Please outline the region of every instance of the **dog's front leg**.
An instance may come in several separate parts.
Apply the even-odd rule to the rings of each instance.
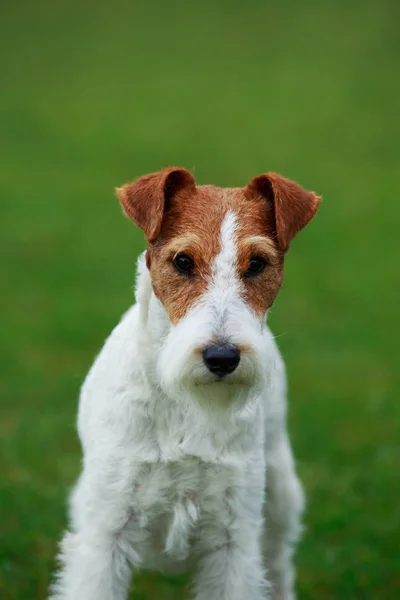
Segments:
[[[301,516],[304,505],[304,498],[302,488],[295,471],[291,448],[287,433],[283,430],[276,438],[273,443],[267,450],[267,488],[266,501],[264,509],[265,523],[263,538],[263,548],[269,579],[271,583],[271,600],[295,600],[294,581],[294,568],[292,562],[293,551],[301,530]]]
[[[52,600],[126,600],[130,581],[130,565],[123,547],[120,546],[119,541],[99,533],[89,532],[72,533],[66,532],[61,544],[60,560],[62,567],[50,598]]]
[[[225,541],[221,542],[219,546],[210,547],[202,556],[199,561],[198,568],[194,583],[194,600],[268,600],[268,588],[264,576],[262,561],[262,555],[259,540],[260,532],[251,527],[242,526],[238,523],[234,523],[225,532]]]
[[[61,568],[58,573],[50,596],[51,600],[126,600],[131,576],[131,568],[139,565],[140,561],[138,548],[146,543],[146,531],[140,521],[140,517],[135,512],[135,467],[123,456],[114,456],[112,460],[108,457],[102,457],[94,461],[87,461],[87,465],[71,497],[72,532],[67,532],[62,540],[59,559]]]

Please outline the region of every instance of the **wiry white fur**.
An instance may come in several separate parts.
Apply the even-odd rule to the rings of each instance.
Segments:
[[[212,276],[201,299],[176,326],[171,326],[165,310],[152,291],[150,276],[142,257],[139,261],[136,302],[110,335],[88,375],[81,392],[78,427],[84,455],[82,473],[71,497],[71,533],[65,534],[60,553],[61,568],[51,594],[52,600],[126,600],[132,568],[146,568],[181,571],[191,566],[195,568],[193,591],[195,600],[294,600],[291,546],[297,540],[303,495],[295,473],[285,426],[286,398],[284,366],[270,331],[242,300],[240,280],[236,273],[236,216],[228,212],[221,229],[221,250],[214,263]],[[248,346],[251,350],[243,354],[237,370],[220,383],[204,366],[200,350],[215,340]]]

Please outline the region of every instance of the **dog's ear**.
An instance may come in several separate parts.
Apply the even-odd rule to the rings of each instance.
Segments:
[[[300,185],[275,173],[268,173],[256,177],[251,180],[246,189],[251,194],[261,194],[271,205],[273,212],[275,224],[275,228],[278,246],[282,252],[286,252],[289,247],[289,243],[300,230],[305,227],[315,214],[318,208],[321,198],[314,193],[303,189]]]
[[[186,169],[171,167],[158,172],[143,176],[131,183],[116,189],[116,193],[119,200],[125,213],[145,234],[146,238],[149,242],[153,242],[159,233],[164,213],[168,206],[168,202],[179,189],[186,187],[195,189],[195,179]]]

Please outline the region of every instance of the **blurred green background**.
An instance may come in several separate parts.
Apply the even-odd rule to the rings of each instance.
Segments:
[[[288,365],[291,394],[290,429],[299,469],[308,497],[305,536],[297,554],[299,599],[394,599],[400,597],[399,551],[400,497],[399,306],[400,144],[399,3],[394,1],[291,1],[113,2],[17,2],[1,4],[1,157],[0,166],[1,220],[1,366],[0,597],[4,600],[44,599],[58,540],[66,519],[65,498],[79,470],[80,451],[74,427],[78,388],[101,343],[131,301],[136,256],[144,246],[143,237],[121,214],[112,188],[168,164],[192,169],[199,183],[243,186],[256,174],[274,169],[325,196],[317,219],[297,238],[287,259],[286,282],[269,318]],[[185,597],[185,580],[140,573],[136,580],[136,600]]]

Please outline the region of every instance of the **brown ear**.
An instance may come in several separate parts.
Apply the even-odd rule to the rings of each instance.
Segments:
[[[131,183],[116,189],[117,196],[126,215],[140,228],[144,231],[147,241],[152,242],[156,238],[160,231],[163,216],[169,201],[174,194],[180,189],[184,187],[191,187],[195,188],[195,181],[192,175],[186,169],[171,167],[158,172],[143,176]]]
[[[300,230],[305,227],[315,214],[319,205],[321,198],[314,193],[303,189],[300,185],[275,173],[268,173],[253,178],[247,187],[247,190],[252,193],[259,193],[270,202],[273,207],[277,239],[279,248],[284,252],[288,251],[289,243]]]

